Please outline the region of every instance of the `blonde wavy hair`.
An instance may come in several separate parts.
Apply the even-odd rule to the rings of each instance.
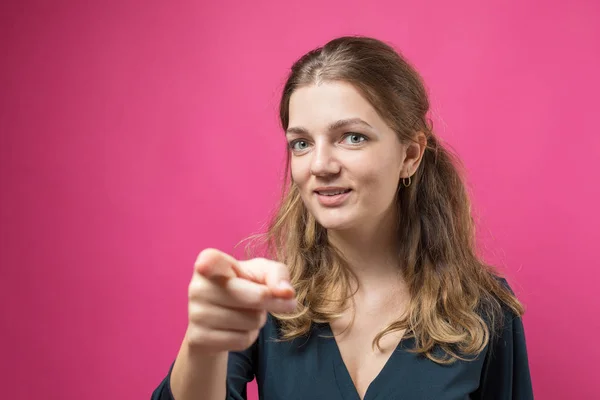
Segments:
[[[325,81],[345,81],[355,86],[404,142],[413,140],[416,132],[424,132],[428,142],[420,165],[413,177],[410,187],[398,186],[397,205],[400,218],[398,222],[399,264],[410,294],[407,312],[377,335],[373,341],[373,348],[378,347],[382,336],[395,331],[405,331],[404,338],[415,338],[415,351],[438,363],[449,364],[457,359],[468,360],[482,352],[501,325],[505,308],[518,316],[523,315],[523,307],[493,268],[480,260],[476,253],[474,226],[468,195],[459,170],[459,161],[440,141],[433,132],[428,114],[430,105],[422,80],[416,70],[390,45],[372,38],[356,36],[339,37],[305,54],[293,65],[285,85],[280,103],[280,119],[284,132],[288,127],[290,97],[297,88]],[[330,322],[341,315],[352,299],[351,287],[357,288],[357,282],[342,254],[329,244],[326,231],[307,210],[297,188],[290,179],[289,156],[282,202],[263,238],[267,245],[267,256],[286,264],[290,270],[292,284],[297,291],[298,309],[294,314],[276,315],[283,340],[293,339],[308,334],[313,323]]]

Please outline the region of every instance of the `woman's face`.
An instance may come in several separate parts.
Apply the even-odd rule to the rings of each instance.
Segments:
[[[350,84],[342,82],[330,82],[298,88],[291,96],[289,107],[289,121],[286,137],[290,147],[291,157],[290,163],[293,182],[298,186],[303,201],[316,220],[326,229],[341,230],[377,224],[385,218],[394,216],[396,195],[400,178],[414,174],[422,152],[418,150],[410,152],[410,146],[400,142],[397,135],[383,120],[367,100]]]

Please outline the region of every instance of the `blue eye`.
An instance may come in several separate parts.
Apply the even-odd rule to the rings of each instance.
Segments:
[[[355,133],[349,133],[344,136],[344,141],[349,144],[356,145],[361,143],[367,140],[367,139],[364,135]]]
[[[297,151],[301,151],[306,149],[307,147],[308,149],[308,145],[307,141],[299,139],[299,140],[292,141],[289,145],[292,150]]]

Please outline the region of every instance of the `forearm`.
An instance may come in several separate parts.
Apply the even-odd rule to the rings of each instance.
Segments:
[[[215,400],[224,400],[226,396],[227,352],[220,353],[216,355],[206,355],[195,352],[188,344],[186,339],[184,339],[174,364],[170,379],[170,384],[172,393],[175,400],[196,400],[200,399]]]

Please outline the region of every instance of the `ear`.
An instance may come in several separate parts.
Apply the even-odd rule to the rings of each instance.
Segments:
[[[418,131],[412,141],[407,144],[406,155],[402,171],[402,177],[407,178],[412,176],[418,168],[420,164],[425,150],[427,146],[427,140],[426,136],[422,131]]]

